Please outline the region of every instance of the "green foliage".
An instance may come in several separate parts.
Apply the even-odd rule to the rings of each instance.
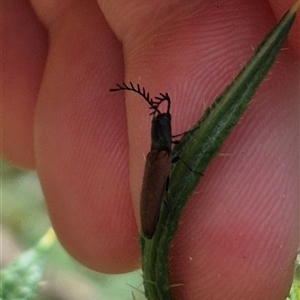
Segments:
[[[12,264],[8,268],[1,270],[1,286],[0,288],[1,300],[29,300],[34,298],[36,294],[38,286],[43,276],[43,272],[45,263],[45,259],[49,250],[55,241],[56,239],[53,229],[50,229],[35,247],[25,252]]]
[[[300,300],[300,253],[298,253],[296,261],[295,271],[294,276],[293,282],[288,298],[285,300]]]

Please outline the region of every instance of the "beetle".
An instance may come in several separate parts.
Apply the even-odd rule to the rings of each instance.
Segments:
[[[170,112],[171,100],[168,93],[162,94],[154,98],[156,101],[153,100],[145,90],[140,88],[139,83],[136,89],[130,81],[130,86],[124,83],[121,85],[117,84],[117,88],[110,89],[111,92],[123,90],[132,91],[142,96],[150,106],[151,111],[150,115],[153,115],[151,130],[151,148],[149,153],[147,154],[143,179],[140,202],[140,208],[141,228],[144,235],[149,239],[153,237],[159,218],[163,196],[168,187],[171,164],[172,135],[171,124],[171,116]],[[165,101],[167,102],[167,111],[163,114],[159,109],[159,105]]]

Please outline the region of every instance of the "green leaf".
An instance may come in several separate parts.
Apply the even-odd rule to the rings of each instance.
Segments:
[[[300,300],[300,253],[298,252],[295,269],[294,277],[291,289],[288,297],[286,300]]]
[[[140,239],[142,255],[142,267],[144,275],[144,284],[146,297],[151,300],[167,300],[172,299],[170,291],[172,287],[169,281],[168,264],[168,259],[171,242],[176,232],[180,216],[189,198],[201,179],[200,173],[204,173],[209,164],[219,151],[224,141],[245,111],[258,87],[272,66],[286,39],[295,17],[299,5],[299,1],[281,20],[265,38],[256,50],[253,56],[237,77],[221,96],[217,98],[201,119],[182,139],[172,152],[173,157],[178,156],[183,159],[172,166],[169,190],[164,200],[168,205],[162,205],[160,217],[155,234],[150,240],[141,235]],[[186,162],[195,172],[191,172],[182,161]]]
[[[21,254],[15,262],[1,271],[1,285],[0,290],[1,300],[29,300],[34,298],[39,284],[42,279],[46,254],[56,240],[55,232],[50,228],[45,235],[38,243],[35,247]]]

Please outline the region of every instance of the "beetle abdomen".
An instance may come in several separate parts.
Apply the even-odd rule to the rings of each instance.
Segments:
[[[140,210],[141,223],[142,231],[146,237],[150,239],[153,236],[159,217],[163,195],[166,189],[166,185],[170,172],[171,164],[170,151],[161,151],[153,150],[148,153],[146,160],[143,182],[141,195]]]

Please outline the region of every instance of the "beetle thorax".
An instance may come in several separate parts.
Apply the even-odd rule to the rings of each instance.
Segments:
[[[151,146],[151,150],[155,150],[159,151],[163,150],[167,151],[171,151],[172,138],[171,127],[171,117],[170,113],[161,113],[154,117],[152,121],[151,135],[152,141]]]

